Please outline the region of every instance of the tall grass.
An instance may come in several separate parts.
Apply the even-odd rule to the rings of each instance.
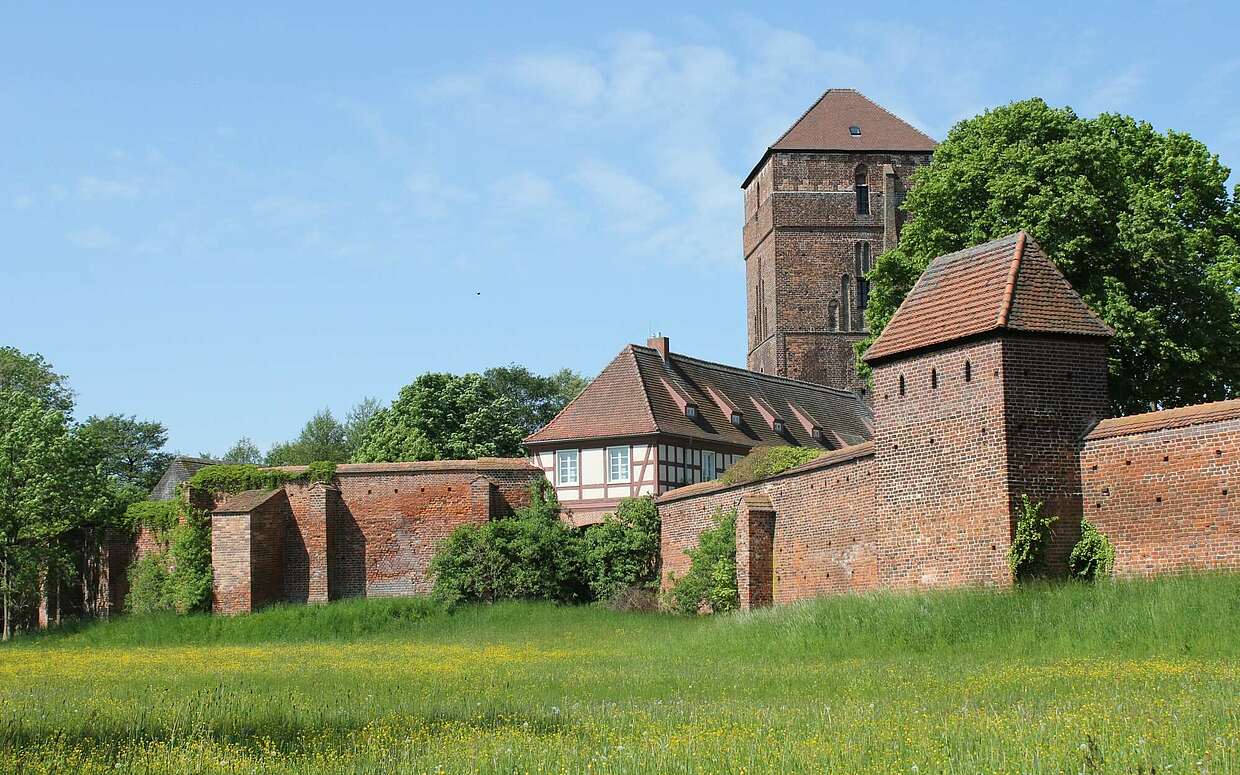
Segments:
[[[242,617],[131,617],[21,640],[0,650],[0,771],[279,772],[634,772],[985,772],[1240,771],[1240,576],[1192,576],[1149,582],[1037,586],[1013,592],[972,591],[831,598],[747,614],[702,618],[617,613],[603,608],[518,603],[445,609],[425,599],[357,600],[318,606],[284,606]]]

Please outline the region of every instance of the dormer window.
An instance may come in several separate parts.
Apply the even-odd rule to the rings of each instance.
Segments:
[[[785,435],[785,425],[781,419],[775,419],[773,422],[773,429],[776,434],[781,435]]]
[[[696,419],[698,415],[698,411],[696,406],[692,404],[688,404],[685,408],[685,414],[687,418],[692,419]]]
[[[861,127],[854,125],[849,127],[849,131],[851,136],[857,137],[861,136]]]
[[[730,421],[732,425],[736,427],[740,427],[742,422],[742,416],[740,412],[732,412],[730,416]]]
[[[818,442],[822,442],[822,430],[816,427],[811,430],[811,435],[814,441]]]

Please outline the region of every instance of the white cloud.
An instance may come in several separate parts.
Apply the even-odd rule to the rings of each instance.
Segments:
[[[142,195],[144,188],[142,182],[137,179],[106,178],[89,175],[78,179],[76,186],[77,195],[86,200],[108,200],[123,199],[130,200],[135,199]]]
[[[594,102],[604,91],[605,85],[603,76],[597,68],[590,64],[574,57],[562,55],[538,55],[521,57],[512,63],[510,71],[517,82],[540,91],[553,100],[561,100],[580,107]]]
[[[530,172],[521,172],[496,180],[490,187],[492,198],[501,205],[516,209],[545,209],[559,205],[554,184],[543,176]]]
[[[92,227],[70,232],[65,237],[73,244],[84,249],[97,250],[112,248],[118,244],[116,237],[106,230],[96,227]]]
[[[475,198],[468,190],[450,182],[433,170],[419,169],[409,174],[405,180],[405,188],[410,196],[410,212],[416,217],[426,220],[440,220],[448,217],[464,204],[471,201]]]
[[[1147,80],[1142,69],[1136,66],[1132,66],[1103,80],[1086,94],[1081,103],[1081,111],[1087,115],[1096,113],[1121,111],[1144,86]]]
[[[324,203],[294,196],[275,195],[262,198],[251,204],[251,212],[267,223],[283,227],[292,226],[323,217],[330,208]]]
[[[647,228],[666,213],[667,205],[657,190],[628,173],[600,159],[586,159],[580,163],[572,177],[574,181],[588,191],[601,206],[609,217],[609,227],[617,232],[631,233]]]

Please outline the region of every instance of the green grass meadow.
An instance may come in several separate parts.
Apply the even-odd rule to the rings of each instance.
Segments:
[[[443,610],[425,600],[358,600],[322,606],[285,606],[247,617],[127,618],[23,639],[0,649],[0,772],[299,773],[306,772],[669,773],[988,772],[1240,773],[1240,576],[1196,576],[1149,582],[1037,586],[1013,592],[965,591],[827,599],[749,614],[694,618],[518,603]]]

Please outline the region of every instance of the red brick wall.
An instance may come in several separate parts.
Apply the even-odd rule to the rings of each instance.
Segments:
[[[1086,516],[1110,539],[1116,550],[1115,573],[1120,576],[1145,576],[1191,569],[1215,569],[1240,570],[1240,498],[1237,494],[1237,475],[1240,471],[1240,418],[1226,421],[1105,438],[1089,438],[1080,457]]]
[[[674,490],[658,500],[662,524],[661,547],[664,588],[668,587],[670,576],[683,577],[691,564],[685,550],[696,546],[701,531],[713,525],[711,517],[717,509],[736,509],[746,495],[765,495],[775,512],[773,564],[775,574],[773,596],[777,604],[834,592],[860,591],[874,588],[876,581],[874,546],[874,460],[870,443],[840,450],[802,468],[760,482],[725,488],[709,483]]]
[[[1033,339],[1009,336],[1004,339],[1003,370],[1006,376],[1004,399],[1007,440],[1008,482],[1012,513],[1016,515],[1021,493],[1043,504],[1043,514],[1058,517],[1052,525],[1052,540],[1047,553],[1048,570],[1058,575],[1066,572],[1068,555],[1079,538],[1081,513],[1080,441],[1085,432],[1110,412],[1107,391],[1107,342],[1100,340]]]
[[[213,515],[211,527],[212,564],[213,572],[213,612],[226,614],[246,613],[253,610],[251,592],[250,514],[245,514]]]
[[[257,610],[264,606],[284,599],[284,554],[286,529],[291,517],[288,499],[284,493],[279,493],[251,512],[249,524],[250,534],[250,600],[251,610]]]
[[[1003,341],[993,339],[946,348],[874,368],[875,442],[878,535],[878,573],[881,586],[898,588],[1010,583],[1006,555],[1010,542],[1009,509],[1003,375]],[[965,362],[970,364],[971,381],[964,381]],[[938,387],[931,387],[932,371],[937,373]],[[904,377],[904,396],[900,395],[900,377]]]

